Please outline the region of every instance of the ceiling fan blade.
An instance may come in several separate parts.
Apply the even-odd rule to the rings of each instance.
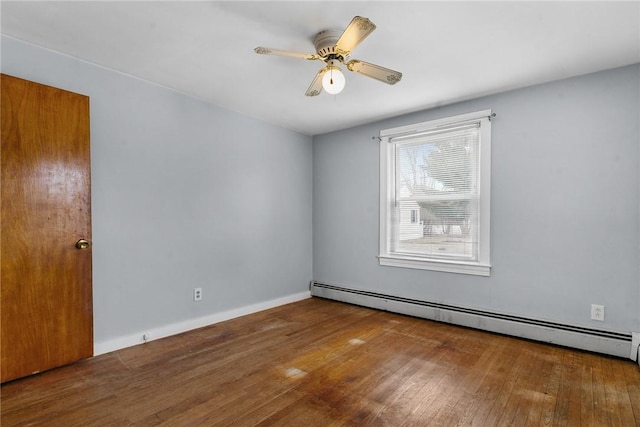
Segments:
[[[336,51],[340,54],[344,56],[348,55],[352,51],[372,32],[376,29],[376,25],[368,19],[360,16],[355,16],[345,30],[336,43]]]
[[[403,73],[383,67],[373,64],[358,60],[352,60],[344,64],[351,71],[359,73],[370,77],[388,84],[392,85],[400,81]]]
[[[305,94],[307,96],[315,96],[319,95],[322,91],[323,86],[322,85],[322,78],[324,74],[327,70],[327,68],[323,68],[318,71],[314,79],[307,90]]]
[[[276,49],[265,47],[256,47],[253,51],[259,54],[283,56],[297,58],[311,60],[316,60],[321,59],[319,55],[314,54],[304,53],[299,52]]]

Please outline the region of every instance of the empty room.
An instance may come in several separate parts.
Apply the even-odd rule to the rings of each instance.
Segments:
[[[640,426],[640,1],[452,1],[4,1],[0,2],[1,162],[0,425],[4,426]]]

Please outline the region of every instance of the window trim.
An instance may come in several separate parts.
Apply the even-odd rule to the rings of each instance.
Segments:
[[[380,130],[380,186],[379,265],[485,276],[490,276],[490,215],[491,141],[491,125],[492,109],[480,111],[403,126]],[[394,145],[389,141],[393,138],[414,135],[452,126],[462,125],[476,122],[480,123],[480,175],[479,179],[480,197],[479,213],[480,217],[479,232],[479,256],[477,261],[451,260],[414,256],[395,253],[390,252],[391,243],[390,238],[390,211],[389,206],[394,203],[393,192],[395,176]]]

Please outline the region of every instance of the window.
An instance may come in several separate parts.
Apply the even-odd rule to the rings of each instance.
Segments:
[[[412,209],[411,212],[411,223],[414,224],[418,223],[419,214],[419,210],[417,209]]]
[[[381,131],[381,167],[380,248],[379,265],[423,269],[488,276],[490,272],[489,241],[490,175],[491,109],[478,112]]]

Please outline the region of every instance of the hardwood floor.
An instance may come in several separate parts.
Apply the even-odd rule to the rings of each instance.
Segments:
[[[27,425],[66,426],[185,426],[216,425],[332,426],[351,425],[422,426],[431,425],[522,426],[535,425],[640,426],[640,368],[634,362],[339,303],[313,298],[157,341],[103,355],[1,386],[1,419],[3,427]]]

